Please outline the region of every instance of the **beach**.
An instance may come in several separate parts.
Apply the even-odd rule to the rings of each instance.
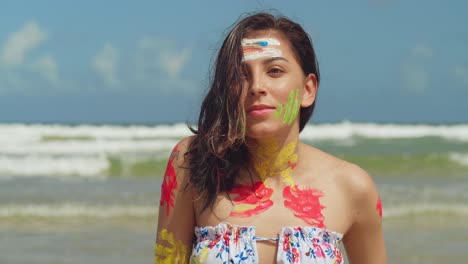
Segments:
[[[185,124],[136,126],[112,125],[42,125],[0,124],[0,263],[52,263],[59,264],[92,263],[153,263],[161,180],[170,151],[181,138],[190,134]],[[301,141],[357,164],[369,172],[376,184],[382,200],[384,233],[389,263],[399,264],[457,262],[468,257],[468,231],[465,224],[468,220],[468,124],[382,124],[341,122],[326,124],[310,124],[301,134]]]

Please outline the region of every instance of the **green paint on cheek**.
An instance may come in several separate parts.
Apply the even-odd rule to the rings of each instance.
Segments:
[[[283,109],[283,105],[280,103],[277,107],[274,114],[276,119],[280,119]]]
[[[298,97],[299,93],[299,89],[296,89],[294,99],[294,105],[292,106],[292,110],[289,121],[288,125],[291,125],[293,123],[297,116],[299,108],[299,102]]]
[[[286,105],[285,107],[285,111],[282,122],[285,124],[288,122],[289,115],[291,114],[291,108],[293,104],[294,92],[295,91],[291,91],[289,94],[288,100]]]
[[[289,94],[287,103],[283,106],[284,105],[280,103],[277,107],[274,113],[276,119],[281,119],[282,116],[282,123],[285,124],[291,125],[293,123],[297,116],[299,109],[299,98],[298,100],[299,92],[299,87],[295,90],[290,92]]]

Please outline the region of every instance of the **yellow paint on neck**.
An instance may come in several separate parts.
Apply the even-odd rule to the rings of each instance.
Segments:
[[[262,181],[265,181],[268,177],[273,176],[278,174],[282,177],[283,181],[287,183],[291,186],[295,186],[292,177],[292,172],[298,159],[298,156],[296,152],[297,141],[289,142],[284,148],[280,149],[278,145],[274,139],[269,139],[266,143],[261,145],[257,150],[255,156],[257,160],[254,165],[255,169]]]
[[[169,264],[176,263],[183,263],[187,260],[188,248],[183,242],[179,240],[175,240],[174,234],[166,229],[162,229],[159,233],[158,238],[155,249],[155,263]]]

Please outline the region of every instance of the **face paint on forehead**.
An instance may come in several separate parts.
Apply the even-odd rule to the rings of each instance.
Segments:
[[[248,46],[254,46],[259,45],[257,46],[265,47],[271,45],[275,45],[279,46],[280,44],[280,43],[277,39],[271,38],[253,38],[255,39],[244,38],[241,43],[243,47]]]
[[[282,54],[281,50],[270,46],[279,46],[280,42],[276,39],[272,38],[253,38],[255,39],[244,38],[241,43],[242,45],[244,57],[243,56],[243,61],[254,60],[259,58],[270,57],[280,57]]]

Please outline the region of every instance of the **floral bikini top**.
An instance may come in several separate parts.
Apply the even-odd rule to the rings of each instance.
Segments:
[[[194,242],[192,252],[190,259],[190,263],[216,263],[229,264],[227,263],[242,264],[259,263],[256,242],[266,240],[278,242],[277,263],[281,264],[292,263],[331,264],[344,264],[342,254],[338,247],[343,235],[340,233],[317,227],[283,227],[278,238],[266,238],[255,236],[255,227],[245,226],[239,226],[223,222],[215,226],[199,227],[195,227],[196,240]]]

